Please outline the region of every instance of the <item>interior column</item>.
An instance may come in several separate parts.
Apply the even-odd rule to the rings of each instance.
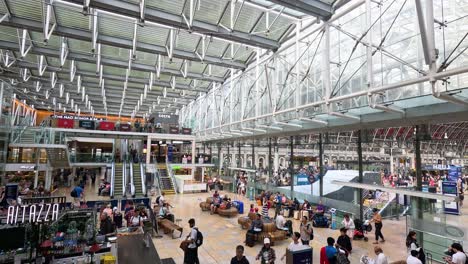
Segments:
[[[357,146],[358,164],[359,175],[358,173],[358,182],[361,183],[363,182],[363,167],[362,146],[362,133],[360,129],[358,132]],[[362,193],[362,189],[360,188],[356,190],[357,197],[355,199],[356,201],[359,205],[359,210],[360,214],[359,217],[360,220],[364,220],[363,209],[363,205],[362,198],[363,200]]]
[[[324,167],[323,159],[324,153],[323,146],[322,135],[320,132],[319,137],[319,144],[318,142],[319,148],[319,168],[320,172],[319,187],[319,196],[322,197],[323,195],[323,186],[324,170],[323,165]]]
[[[146,165],[149,165],[151,162],[151,137],[148,136],[147,142],[146,153]]]
[[[294,175],[293,171],[294,167],[293,160],[294,155],[293,151],[294,145],[294,137],[292,136],[290,136],[290,158],[289,163],[290,179],[290,183],[291,199],[293,198],[294,186]]]

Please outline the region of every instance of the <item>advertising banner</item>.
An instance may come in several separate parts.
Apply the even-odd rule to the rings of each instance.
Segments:
[[[95,126],[95,125],[94,121],[90,120],[80,120],[79,123],[79,127],[82,128],[92,130],[94,130]]]
[[[170,127],[169,129],[169,133],[172,134],[179,134],[179,130],[178,127]]]
[[[190,128],[182,128],[182,134],[191,135],[192,131],[192,129]]]
[[[109,131],[114,130],[115,124],[112,122],[101,121],[99,124],[99,129],[101,130],[105,130]]]
[[[120,124],[120,131],[131,131],[131,125],[129,124]]]
[[[442,192],[444,195],[458,197],[458,193],[457,182],[455,181],[443,181],[442,184]],[[447,214],[452,214],[459,215],[460,213],[458,202],[444,202],[444,212]]]
[[[69,119],[59,118],[61,119],[57,119],[57,126],[60,128],[74,128],[74,121],[73,119]]]

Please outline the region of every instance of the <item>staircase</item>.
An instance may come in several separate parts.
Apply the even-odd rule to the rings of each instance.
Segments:
[[[135,189],[135,197],[142,197],[146,194],[143,193],[143,189],[141,175],[141,167],[140,169],[141,164],[139,163],[133,163],[133,182]]]
[[[68,153],[66,145],[62,148],[46,148],[47,157],[50,164],[53,168],[69,168],[70,166],[69,156]]]
[[[168,173],[167,169],[166,164],[158,164],[159,175],[159,179],[161,191],[162,191],[166,194],[173,194],[177,193],[175,191],[174,184],[171,178]]]
[[[122,197],[123,191],[123,164],[121,163],[116,163],[115,166],[114,185],[114,198],[117,197],[117,198]]]

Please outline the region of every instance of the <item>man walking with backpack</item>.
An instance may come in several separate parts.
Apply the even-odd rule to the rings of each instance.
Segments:
[[[203,241],[203,237],[201,233],[195,225],[195,219],[191,218],[188,222],[190,226],[191,230],[190,234],[188,235],[186,239],[189,243],[189,244],[186,251],[185,249],[184,260],[184,264],[200,264],[198,257],[198,247],[202,245]]]

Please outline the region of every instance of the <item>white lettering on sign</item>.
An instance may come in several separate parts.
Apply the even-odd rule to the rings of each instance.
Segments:
[[[437,164],[431,166],[435,169],[444,170],[449,170],[451,169],[449,165]]]
[[[25,223],[25,219],[26,213],[28,216],[28,222],[31,223],[43,221],[44,222],[57,220],[59,215],[59,204],[32,204],[34,205],[14,206],[9,206],[7,216],[7,224],[12,224],[10,225],[21,223],[19,224]],[[19,220],[18,217],[20,210],[22,215]]]
[[[163,114],[159,114],[158,117],[165,118],[171,118],[171,115]]]
[[[26,166],[28,165],[24,165],[20,166],[20,169],[26,169],[31,170],[35,168],[35,166],[34,165]]]

